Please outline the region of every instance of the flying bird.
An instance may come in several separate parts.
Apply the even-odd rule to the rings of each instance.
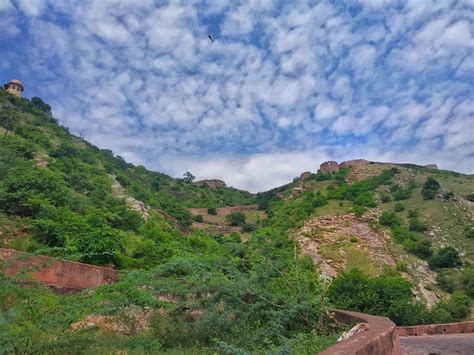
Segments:
[[[212,41],[210,42],[214,43],[214,40],[210,34],[209,33],[208,38]]]

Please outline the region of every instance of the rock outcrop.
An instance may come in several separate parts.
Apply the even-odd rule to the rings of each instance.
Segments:
[[[323,173],[335,173],[339,172],[339,164],[335,161],[326,161],[320,165],[318,172]]]
[[[434,170],[438,170],[438,168],[437,164],[428,164],[424,166],[425,168]]]
[[[302,181],[306,180],[307,179],[312,176],[311,172],[307,171],[305,172],[304,172],[299,176],[299,180]]]
[[[210,187],[211,188],[226,187],[226,183],[224,181],[217,179],[204,179],[206,180],[202,180],[194,182],[195,185],[200,186],[206,185]]]
[[[339,169],[352,167],[359,166],[364,166],[369,164],[369,161],[368,161],[364,159],[354,159],[356,160],[351,160],[345,161],[339,164]]]

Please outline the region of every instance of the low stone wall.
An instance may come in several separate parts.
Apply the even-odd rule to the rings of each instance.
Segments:
[[[401,355],[400,343],[395,324],[387,318],[369,315],[361,313],[339,310],[335,310],[336,319],[342,323],[349,324],[368,323],[368,330],[359,333],[334,345],[320,353],[322,355],[371,355],[377,354],[392,355]]]
[[[70,261],[65,261],[46,256],[36,256],[11,249],[0,248],[0,268],[7,276],[29,281],[39,281],[63,293],[68,293],[81,290],[87,288],[118,281],[118,272],[111,268],[102,267]]]
[[[422,325],[401,327],[397,327],[397,332],[399,336],[413,336],[428,335],[445,334],[468,333],[474,333],[474,321],[465,321],[467,322],[462,322],[442,324]]]

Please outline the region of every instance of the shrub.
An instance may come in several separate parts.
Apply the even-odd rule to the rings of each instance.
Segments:
[[[395,213],[394,212],[390,212],[384,211],[381,215],[379,219],[380,224],[384,226],[387,226],[392,227],[400,225],[401,223],[400,217]]]
[[[246,222],[246,217],[244,213],[240,212],[232,212],[225,217],[226,222],[229,223],[230,226],[241,226],[245,224]]]
[[[358,217],[360,217],[365,213],[366,209],[365,207],[358,205],[354,205],[352,208],[353,213]]]
[[[430,199],[434,199],[436,196],[437,191],[440,189],[440,185],[437,180],[436,181],[433,177],[429,177],[424,184],[421,193],[424,199],[426,200]]]
[[[471,311],[471,302],[469,298],[464,294],[459,292],[455,292],[448,300],[444,300],[437,303],[433,308],[430,313],[431,322],[436,323],[446,323],[458,321],[462,320],[466,318],[470,315]]]
[[[471,193],[467,195],[466,198],[468,201],[474,202],[474,193]]]
[[[405,210],[405,206],[401,203],[398,202],[394,204],[393,210],[396,212],[401,212]]]
[[[383,193],[380,194],[380,199],[382,203],[385,203],[390,201],[391,199],[389,194],[383,192]]]
[[[474,237],[474,225],[470,225],[465,228],[464,233],[465,237],[469,239],[473,239]]]
[[[443,193],[443,199],[445,200],[449,200],[453,198],[454,198],[454,192],[450,191]]]
[[[461,286],[465,293],[471,297],[474,297],[474,266],[470,266],[465,268],[462,274],[461,281]]]
[[[354,236],[350,238],[350,242],[353,243],[357,243],[358,242],[358,238],[355,236]]]
[[[201,215],[193,215],[192,218],[193,221],[202,223],[203,221],[203,216]]]
[[[424,232],[428,230],[428,225],[425,223],[416,218],[410,218],[409,223],[409,230],[412,231],[420,232]]]
[[[441,249],[431,257],[429,261],[430,267],[434,269],[443,268],[450,268],[457,267],[462,265],[462,261],[457,250],[452,247],[448,246]]]
[[[252,224],[247,223],[242,226],[242,231],[243,233],[247,233],[251,232],[255,230],[256,226],[253,224]]]
[[[419,216],[418,211],[412,209],[408,211],[408,217],[411,218],[417,218]]]
[[[416,241],[410,240],[406,240],[403,244],[405,249],[409,252],[410,252],[419,257],[420,258],[425,259],[429,258],[433,254],[431,242],[427,240],[422,240]]]
[[[209,215],[217,215],[217,211],[216,208],[208,208],[207,210]]]
[[[443,290],[446,292],[450,293],[454,292],[455,288],[455,284],[453,278],[445,271],[441,271],[437,273],[436,281],[437,285]]]

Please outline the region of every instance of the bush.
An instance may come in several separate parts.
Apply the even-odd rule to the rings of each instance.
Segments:
[[[441,249],[431,257],[429,261],[430,267],[434,269],[443,268],[452,268],[457,267],[462,265],[462,261],[457,250],[452,247],[448,246]]]
[[[422,304],[413,304],[413,298],[411,290],[411,284],[401,276],[392,274],[388,275],[384,275],[374,278],[365,275],[359,270],[352,270],[343,273],[334,279],[329,287],[328,294],[329,298],[335,307],[350,310],[389,317],[398,325],[403,325],[420,324],[426,316],[426,310]]]
[[[433,253],[432,249],[432,245],[430,241],[426,240],[413,241],[411,240],[406,240],[403,244],[405,249],[409,252],[410,252],[422,259],[426,259],[432,256]]]
[[[443,193],[443,199],[445,200],[449,200],[453,198],[454,198],[455,195],[454,194],[452,191],[448,191],[448,192]]]
[[[384,192],[380,194],[380,199],[382,203],[385,203],[390,201],[391,199],[390,195],[386,193],[385,194]]]
[[[474,193],[471,193],[467,195],[466,198],[468,201],[474,202]]]
[[[203,222],[203,216],[201,215],[193,215],[192,218],[193,221],[201,223]]]
[[[436,196],[437,191],[440,189],[440,185],[437,180],[436,181],[433,177],[429,177],[424,184],[421,193],[424,199],[426,200],[430,199],[434,199]]]
[[[417,218],[419,215],[418,211],[412,209],[408,211],[408,217],[411,218]]]
[[[461,286],[465,293],[471,297],[474,297],[474,266],[470,266],[465,268],[462,274],[461,281]]]
[[[246,222],[246,217],[244,213],[240,212],[232,212],[225,217],[226,222],[229,223],[230,226],[241,226],[245,224]]]
[[[395,226],[399,226],[401,223],[400,217],[395,213],[394,212],[390,212],[384,211],[381,215],[379,219],[380,224],[384,226],[394,227]]]
[[[366,209],[365,207],[358,205],[354,205],[352,208],[353,213],[358,217],[360,217],[365,213]]]
[[[453,293],[455,289],[455,283],[453,279],[450,274],[449,274],[445,271],[441,271],[437,273],[436,281],[437,285],[444,291],[449,293]]]
[[[394,204],[393,210],[396,212],[401,212],[405,210],[405,206],[401,203],[398,202]]]
[[[209,215],[217,215],[217,211],[216,208],[208,208],[207,210]]]
[[[464,294],[459,292],[455,292],[448,300],[444,300],[437,303],[432,309],[430,313],[430,321],[434,323],[446,323],[464,320],[470,315],[471,311],[471,302],[469,298]]]
[[[257,227],[253,224],[252,224],[247,223],[242,226],[242,232],[244,233],[248,233],[254,231],[256,228]]]
[[[411,231],[420,232],[424,232],[428,230],[428,225],[425,223],[421,221],[416,218],[410,218],[409,223],[409,230]]]
[[[469,239],[473,239],[474,237],[474,225],[470,225],[465,228],[464,233],[465,237]]]

